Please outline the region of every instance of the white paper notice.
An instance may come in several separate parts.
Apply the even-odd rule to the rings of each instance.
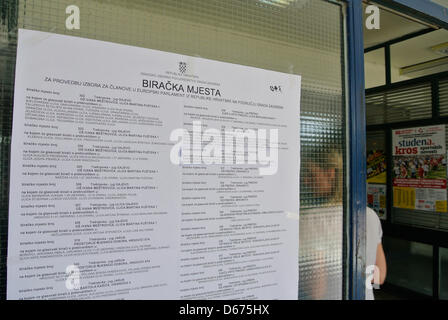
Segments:
[[[298,248],[300,76],[124,45],[28,30],[19,30],[11,158],[7,291],[8,299],[298,299]]]

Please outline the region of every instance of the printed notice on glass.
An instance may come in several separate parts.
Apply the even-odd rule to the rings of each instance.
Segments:
[[[437,125],[393,130],[392,134],[393,138],[393,201],[394,207],[415,210],[419,210],[437,212],[447,212],[447,177],[445,125]]]
[[[300,76],[165,52],[74,37],[20,29],[18,42],[11,157],[7,289],[7,299],[295,299],[298,295],[299,197],[299,154]]]

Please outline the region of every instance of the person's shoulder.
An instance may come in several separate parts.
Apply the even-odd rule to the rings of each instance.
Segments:
[[[368,207],[367,206],[366,213],[366,219],[367,231],[373,232],[378,238],[377,238],[376,242],[380,243],[382,236],[382,229],[381,222],[376,212],[372,209]]]
[[[366,213],[369,215],[376,215],[376,213],[372,208],[368,207],[366,207]]]
[[[372,208],[368,207],[366,207],[366,213],[367,221],[374,221],[376,223],[380,223],[380,222],[379,218],[377,214]]]

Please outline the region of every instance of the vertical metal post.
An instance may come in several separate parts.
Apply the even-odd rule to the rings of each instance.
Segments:
[[[433,299],[439,300],[439,276],[440,278],[439,269],[439,247],[437,244],[433,244]],[[438,121],[440,117],[440,108],[439,85],[439,80],[434,78],[431,82],[432,104],[432,114],[433,120]],[[440,213],[439,214],[439,225],[440,223]]]
[[[392,129],[387,125],[386,134],[386,146],[385,150],[386,154],[386,186],[387,184],[386,191],[386,208],[387,215],[386,219],[388,223],[392,222],[393,195],[393,158],[392,156],[393,152],[392,147],[393,149],[392,142]]]
[[[391,75],[391,56],[390,45],[388,44],[386,44],[384,48],[385,58],[385,78],[386,85],[392,84],[390,83],[392,82]]]
[[[348,124],[349,130],[349,146],[350,150],[349,157],[350,169],[349,178],[348,231],[348,265],[349,269],[348,276],[348,299],[365,300],[365,256],[366,208],[366,137],[365,104],[364,60],[363,23],[362,0],[347,0],[347,34],[348,80],[349,112]]]

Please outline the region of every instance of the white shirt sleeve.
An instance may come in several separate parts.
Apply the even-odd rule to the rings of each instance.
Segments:
[[[379,218],[375,211],[367,206],[366,215],[366,266],[375,265],[376,261],[376,253],[378,245],[381,243],[383,233],[381,223]],[[368,289],[366,285],[366,300],[374,300],[373,289]]]
[[[383,235],[382,226],[379,218],[376,214],[377,226],[378,224],[377,230],[378,230],[377,234],[378,236],[377,241],[378,239],[377,244],[380,244],[382,241],[382,237]]]
[[[368,216],[367,223],[368,223],[367,228],[369,228],[369,232],[373,232],[371,233],[374,234],[375,242],[376,244],[380,244],[382,240],[383,233],[381,224],[380,220],[378,216],[374,210],[368,207],[367,208],[368,212]]]

